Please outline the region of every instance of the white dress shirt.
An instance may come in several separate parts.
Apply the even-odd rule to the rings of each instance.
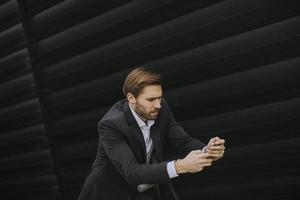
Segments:
[[[153,142],[150,136],[150,130],[151,126],[153,126],[155,122],[155,120],[147,120],[147,123],[145,123],[131,107],[132,106],[129,106],[133,115],[137,122],[143,134],[144,139],[146,148],[147,158],[147,162],[149,162],[151,156],[151,152],[153,147]],[[177,172],[176,171],[174,161],[171,161],[167,163],[167,171],[170,179],[178,176]]]

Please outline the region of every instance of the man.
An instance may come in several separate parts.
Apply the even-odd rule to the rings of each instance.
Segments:
[[[225,147],[224,146],[225,141],[217,137],[211,139],[207,146],[198,140],[190,137],[175,119],[166,102],[163,98],[160,75],[148,70],[144,68],[137,68],[127,75],[123,88],[123,92],[126,98],[114,104],[111,108],[98,123],[99,143],[96,159],[93,164],[92,170],[85,183],[80,195],[79,200],[154,200],[179,199],[175,192],[170,180],[185,173],[194,173],[202,171],[206,167],[211,166],[212,162],[223,157]],[[164,149],[169,146],[172,147],[184,154],[184,158],[171,161],[164,161]]]

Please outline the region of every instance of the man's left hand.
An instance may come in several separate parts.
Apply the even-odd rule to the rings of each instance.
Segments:
[[[212,137],[206,147],[206,150],[209,155],[210,155],[213,160],[214,161],[215,161],[223,157],[224,156],[225,148],[224,143],[225,145],[225,140],[218,137],[214,137],[213,139]]]

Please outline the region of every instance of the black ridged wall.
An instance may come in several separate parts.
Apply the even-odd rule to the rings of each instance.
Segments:
[[[213,136],[218,136],[226,139],[226,152],[224,158],[202,173],[182,176],[173,180],[180,197],[184,200],[213,199],[286,200],[299,198],[300,178],[300,122],[300,34],[299,2],[294,0],[103,0],[0,0],[0,199],[19,200],[75,200],[88,173],[96,153],[98,138],[96,128],[97,122],[113,103],[122,97],[122,85],[126,75],[134,66],[145,66],[163,74],[165,96],[176,117],[191,135],[206,142]]]

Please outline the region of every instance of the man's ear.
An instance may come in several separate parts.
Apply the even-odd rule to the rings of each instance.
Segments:
[[[133,104],[137,103],[136,102],[136,100],[133,94],[131,93],[127,93],[127,98],[128,102],[129,102]]]

